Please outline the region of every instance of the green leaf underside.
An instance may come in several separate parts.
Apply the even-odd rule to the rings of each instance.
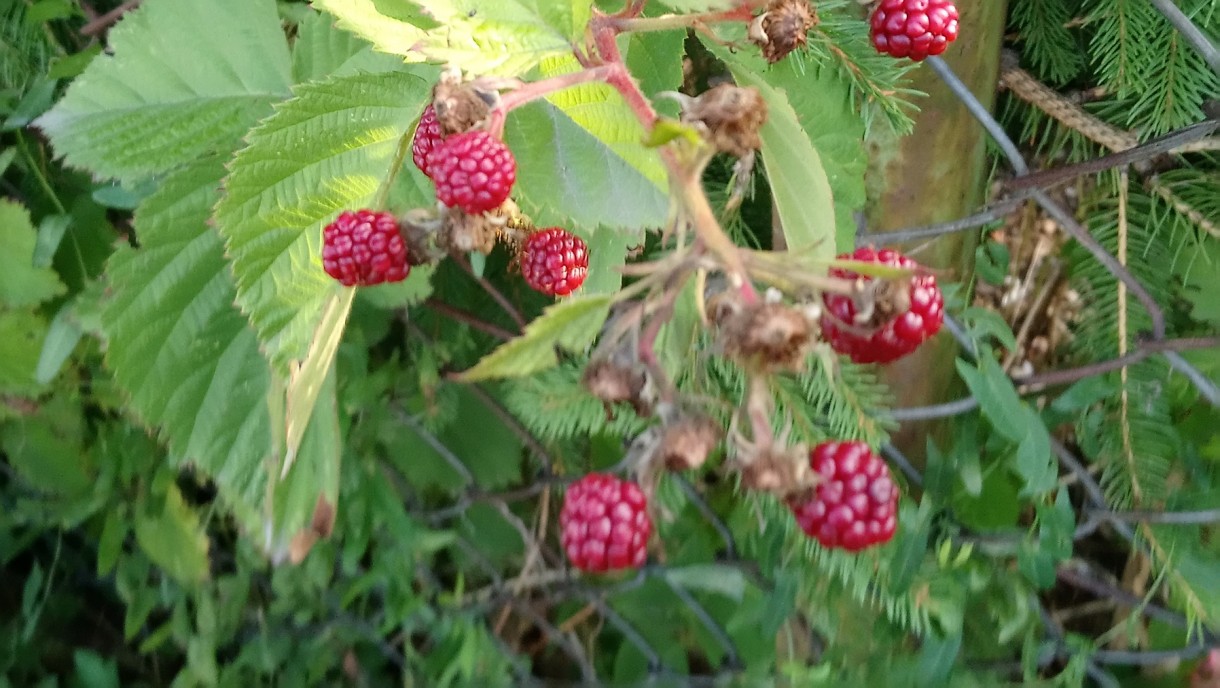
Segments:
[[[278,107],[276,113],[248,135],[249,146],[236,155],[225,183],[225,196],[216,207],[215,222],[227,243],[237,281],[239,306],[248,314],[276,371],[286,378],[294,362],[306,357],[322,306],[334,288],[334,281],[320,268],[321,229],[342,210],[366,207],[388,170],[399,140],[411,129],[429,94],[428,83],[411,73],[364,74],[300,86],[295,97]]]
[[[518,177],[514,193],[523,209],[541,225],[575,225],[590,231],[599,226],[623,229],[635,229],[663,224],[668,210],[668,199],[662,188],[644,176],[610,148],[560,110],[546,103],[534,103],[514,111],[507,121],[505,138],[518,161]]]
[[[495,378],[521,377],[553,367],[557,363],[556,346],[576,351],[582,350],[595,339],[612,303],[612,295],[600,295],[571,298],[548,307],[542,314],[528,325],[522,335],[502,345],[460,376],[464,382],[473,382]]]
[[[547,97],[548,102],[556,106],[574,122],[594,136],[648,180],[661,189],[666,189],[667,173],[656,150],[642,144],[646,134],[643,126],[617,92],[611,86],[601,83],[591,83],[557,91]],[[573,56],[568,55],[544,60],[539,68],[544,78],[577,71],[581,68]]]
[[[281,479],[270,483],[271,491],[264,504],[267,519],[278,526],[271,534],[271,542],[264,542],[264,548],[279,560],[288,554],[293,536],[310,527],[319,499],[324,499],[333,508],[337,508],[340,482],[340,461],[342,454],[342,433],[339,424],[336,396],[336,370],[332,364],[322,381],[316,404],[311,404],[311,415],[296,453],[296,461],[286,475],[287,462],[274,473]]]
[[[150,2],[128,14],[107,36],[114,55],[99,55],[71,86],[62,101],[34,123],[47,133],[59,154],[71,165],[86,168],[98,175],[132,183],[171,170],[185,161],[228,150],[231,143],[267,112],[269,104],[289,95],[290,55],[272,2],[243,0],[189,1],[183,2]]]
[[[21,204],[8,200],[0,200],[0,281],[0,309],[34,306],[62,294],[65,289],[54,270],[46,267],[39,268],[34,266],[34,258],[37,241],[37,231],[32,225],[28,211]]]
[[[807,252],[815,261],[827,261],[835,256],[835,206],[829,181],[818,153],[810,141],[785,93],[768,83],[736,55],[716,45],[712,51],[727,63],[739,85],[757,88],[767,104],[768,117],[760,132],[762,140],[762,159],[782,225],[788,249],[794,252]]]

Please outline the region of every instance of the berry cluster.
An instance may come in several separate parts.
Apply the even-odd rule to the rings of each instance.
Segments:
[[[533,233],[525,240],[520,257],[520,267],[526,283],[536,291],[553,296],[566,296],[579,287],[585,280],[588,270],[588,246],[583,240],[562,228],[552,227]]]
[[[827,547],[836,547],[854,551],[889,541],[895,534],[898,492],[886,464],[864,442],[828,442],[816,446],[810,454],[810,467],[819,481],[812,494],[788,501],[801,529]]]
[[[504,225],[504,205],[513,206],[509,199],[516,177],[516,160],[505,143],[486,131],[475,129],[448,133],[435,105],[426,105],[412,138],[412,161],[434,183],[438,202],[449,208],[442,251],[439,255],[428,239],[435,229],[407,220],[408,238],[414,263],[429,262],[445,251],[491,250]],[[362,286],[403,280],[410,268],[407,246],[396,218],[390,213],[363,210],[345,212],[323,230],[323,261],[326,272],[346,286]],[[517,259],[527,285],[549,296],[567,296],[582,285],[588,273],[588,246],[581,238],[562,228],[552,227],[529,233],[517,248]]]
[[[356,212],[346,211],[324,228],[322,256],[324,271],[345,286],[366,286],[403,280],[409,272],[406,247],[396,218],[390,213],[361,210]]]
[[[898,58],[906,57],[914,61],[920,61],[930,56],[942,54],[958,34],[958,11],[952,0],[881,0],[871,16],[870,25],[871,38],[876,51]]]
[[[855,552],[890,541],[896,532],[899,492],[886,463],[863,442],[822,442],[809,453],[808,462],[816,483],[812,489],[789,497],[787,503],[801,529],[825,547]],[[604,474],[594,473],[585,476],[568,487],[560,515],[561,540],[566,556],[575,568],[589,572],[603,572],[640,567],[646,559],[648,542],[653,528],[644,491],[635,483]]]
[[[429,151],[422,169],[435,183],[438,200],[446,206],[459,208],[469,214],[483,213],[499,207],[509,196],[516,179],[516,162],[511,152],[503,142],[484,131],[473,130],[450,136]],[[426,143],[421,143],[420,148],[426,147]]]
[[[565,552],[572,565],[584,571],[599,572],[640,567],[646,559],[647,543],[652,531],[652,524],[645,495],[637,484],[605,474],[594,473],[585,476],[568,487],[560,515],[561,538]]]
[[[916,273],[889,294],[889,300],[877,299],[871,302],[866,310],[851,296],[840,294],[823,294],[825,310],[821,323],[823,335],[835,350],[848,356],[856,363],[887,363],[912,353],[924,342],[939,331],[943,323],[943,299],[934,275]],[[919,272],[920,266],[908,257],[889,249],[876,250],[870,247],[863,247],[850,254],[841,254],[841,258]],[[832,277],[862,280],[868,284],[874,279],[843,268],[835,268],[830,271]]]

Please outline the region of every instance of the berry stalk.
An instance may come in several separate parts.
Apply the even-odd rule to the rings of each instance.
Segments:
[[[414,130],[401,134],[393,159],[392,158],[389,171],[381,183],[374,197],[372,207],[378,209],[385,208],[390,190],[412,147],[414,139]]]

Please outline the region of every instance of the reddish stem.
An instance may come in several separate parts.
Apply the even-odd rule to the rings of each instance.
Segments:
[[[488,128],[491,133],[498,136],[501,132],[508,112],[528,103],[545,97],[557,91],[583,84],[595,82],[606,82],[611,78],[614,65],[606,64],[588,68],[525,84],[504,94],[491,114]]]

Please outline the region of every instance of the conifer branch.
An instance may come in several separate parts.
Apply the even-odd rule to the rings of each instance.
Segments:
[[[1151,4],[1178,30],[1204,59],[1216,74],[1220,76],[1220,52],[1210,38],[1199,29],[1172,0],[1150,0]]]

